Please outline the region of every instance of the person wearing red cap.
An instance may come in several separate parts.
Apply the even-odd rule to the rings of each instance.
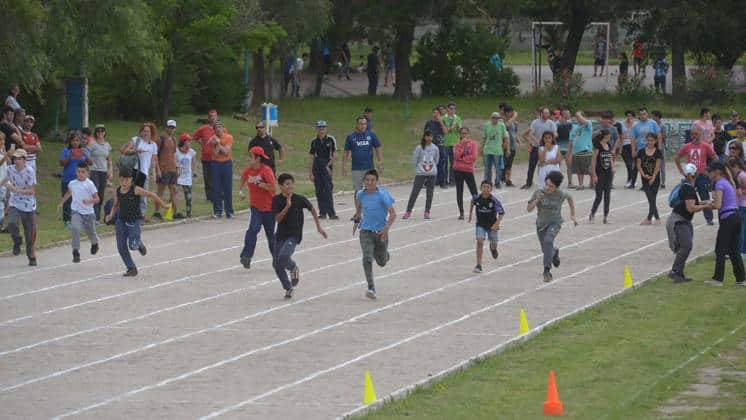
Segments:
[[[178,148],[175,154],[177,166],[177,185],[180,186],[184,193],[186,217],[192,217],[192,189],[193,177],[196,177],[195,165],[196,161],[194,158],[197,154],[191,147],[191,136],[187,133],[182,133],[179,138]],[[174,213],[174,219],[181,219],[185,216],[179,212]]]
[[[273,171],[267,164],[269,158],[262,147],[256,146],[249,149],[248,164],[242,174],[242,182],[239,194],[240,200],[245,197],[243,187],[247,186],[250,197],[250,215],[249,226],[244,237],[244,246],[240,255],[240,260],[245,269],[249,269],[255,251],[258,233],[263,227],[266,235],[269,249],[273,256],[275,237],[275,215],[272,210],[272,202],[276,186],[276,181]]]
[[[212,145],[207,142],[215,135],[214,125],[218,120],[218,114],[216,109],[210,109],[207,114],[208,118],[208,123],[200,127],[192,136],[193,140],[200,144],[201,152],[201,160],[203,172],[203,178],[206,197],[208,201],[212,201],[212,190],[210,182],[211,178],[212,149]]]

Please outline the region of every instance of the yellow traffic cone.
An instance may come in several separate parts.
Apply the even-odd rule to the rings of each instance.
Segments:
[[[372,381],[369,370],[366,370],[365,375],[364,393],[364,397],[363,401],[364,405],[369,405],[377,400],[376,394],[373,386]]]
[[[172,221],[173,219],[173,204],[171,203],[170,202],[166,209],[164,213],[164,221]]]
[[[520,336],[529,332],[529,328],[528,323],[525,312],[523,308],[521,308],[520,313],[519,334]]]
[[[633,283],[631,275],[629,269],[627,265],[625,265],[624,268],[624,288],[627,289],[631,288],[633,285]]]

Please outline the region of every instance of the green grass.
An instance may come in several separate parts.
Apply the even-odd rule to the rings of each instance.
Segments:
[[[638,289],[553,325],[532,338],[447,377],[435,385],[417,390],[405,399],[390,403],[367,415],[366,419],[453,419],[540,418],[545,397],[548,372],[551,368],[556,372],[559,392],[567,417],[588,419],[657,418],[662,416],[657,410],[668,400],[678,394],[694,381],[696,368],[726,363],[718,355],[729,353],[738,354],[737,366],[746,371],[746,359],[737,346],[746,342],[746,327],[679,371],[667,374],[745,321],[744,290],[734,289],[732,277],[726,278],[726,287],[716,288],[701,283],[712,274],[713,257],[706,257],[688,267],[687,272],[696,282],[676,286],[667,279],[659,278]],[[715,403],[724,400],[722,416],[713,416],[712,412],[703,411],[694,418],[745,418],[746,406],[742,398],[746,387],[746,379],[724,381],[722,390],[731,394],[714,397]]]
[[[508,50],[503,61],[505,65],[532,65],[532,53],[529,48],[524,50]],[[578,53],[576,60],[576,65],[594,65],[594,55],[592,50],[588,49],[581,49]],[[619,57],[610,54],[609,61],[610,66],[618,66],[620,61]],[[687,65],[692,65],[696,64],[696,60],[691,54],[687,54],[685,61]],[[737,59],[736,65],[746,65],[746,54]],[[541,50],[542,55],[541,60],[544,65],[548,65],[546,50]],[[627,52],[629,59],[629,70],[632,74],[632,60],[631,49]],[[667,58],[669,65],[671,62],[671,55],[668,51]],[[653,59],[648,59],[648,66],[653,65]],[[619,70],[617,67],[612,70]]]
[[[286,99],[279,101],[280,126],[274,129],[274,136],[287,147],[286,161],[279,165],[279,170],[289,172],[295,175],[300,193],[313,196],[313,188],[307,177],[308,160],[307,149],[315,133],[314,124],[317,119],[328,120],[330,133],[337,138],[339,147],[343,147],[345,136],[353,130],[356,118],[366,105],[374,108],[374,130],[382,141],[385,160],[384,182],[400,181],[412,178],[410,159],[412,149],[418,143],[424,122],[430,118],[432,105],[446,103],[454,99],[433,97],[404,102],[388,97],[374,97]],[[42,136],[43,150],[38,160],[39,182],[37,193],[39,212],[39,229],[37,243],[40,246],[69,239],[69,232],[62,227],[61,216],[56,210],[60,194],[60,179],[53,176],[61,170],[57,159],[63,144]],[[508,101],[517,109],[522,128],[531,119],[535,108],[547,101],[541,98],[454,98],[458,105],[458,112],[464,119],[486,121],[499,102]],[[234,138],[234,178],[238,176],[245,163],[247,141],[255,134],[254,123],[235,119],[224,113],[222,117]],[[619,116],[628,108],[634,109],[641,104],[638,100],[622,98],[612,95],[595,95],[581,98],[578,105],[582,109],[605,109],[609,107]],[[119,147],[137,133],[140,121],[96,120],[90,124],[104,123],[107,127],[109,140],[118,155]],[[660,109],[668,116],[672,115],[695,117],[697,112],[693,107],[677,104],[668,98],[659,98],[647,103],[649,109]],[[204,199],[202,179],[196,181],[193,200],[195,216],[210,214],[211,208]],[[178,131],[193,131],[199,126],[196,115],[174,116],[178,123]],[[349,177],[341,177],[341,164],[335,167],[335,190],[351,189]],[[0,235],[0,252],[9,250],[12,244],[8,235]],[[237,201],[237,179],[234,185],[234,205],[237,210],[245,209],[248,203]],[[110,227],[102,227],[99,231],[109,231]],[[518,161],[524,158],[524,154],[519,152]]]

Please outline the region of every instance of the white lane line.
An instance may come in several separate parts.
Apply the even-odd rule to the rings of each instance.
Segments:
[[[309,337],[340,326],[355,322],[361,319],[404,304],[468,283],[481,276],[472,276],[457,282],[448,284],[440,287],[355,316],[346,320],[335,323],[261,348],[254,349],[238,355],[168,379],[130,391],[89,406],[55,417],[61,418],[80,414],[147,391],[165,386],[171,383],[179,381],[212,369],[240,360],[257,353],[265,352],[284,345],[302,340]],[[560,249],[565,249],[581,245],[599,238],[618,233],[627,228],[640,225],[637,223],[632,223],[611,231],[605,232],[565,246]],[[529,262],[542,256],[542,254],[535,255],[508,265],[497,268],[486,274],[491,274],[501,271]],[[424,264],[407,268],[390,275],[395,275],[439,262],[441,260],[433,260]],[[474,251],[470,249],[443,259],[449,259],[455,256],[468,254]],[[534,236],[534,231],[510,239],[514,240],[523,237]]]
[[[345,419],[366,413],[387,402],[403,398],[416,389],[423,386],[428,386],[439,381],[450,374],[468,367],[474,363],[499,352],[513,343],[529,339],[540,332],[548,326],[577,314],[619,295],[628,292],[628,289],[621,289],[557,317],[549,320],[533,328],[526,334],[513,337],[477,355],[461,361],[435,374],[417,382],[398,389],[390,394],[367,406],[361,405],[338,418]],[[667,273],[670,269],[664,269],[654,274],[649,278],[641,280],[634,284],[633,289],[638,288],[649,281]],[[690,256],[688,261],[692,261],[710,253],[709,249],[695,256]],[[654,243],[659,244],[668,241],[664,239]],[[696,230],[706,225],[702,224],[695,227]],[[607,263],[614,261],[610,259]]]
[[[65,263],[52,266],[34,268],[0,276],[0,280],[13,278],[14,277],[62,268],[72,266],[78,266],[83,264],[95,262],[110,258],[119,258],[119,253],[114,253],[109,255],[85,259],[78,263]],[[174,245],[187,243],[197,241],[201,241],[235,233],[243,232],[243,230],[232,229],[233,230],[202,236],[193,237],[186,239],[182,239],[160,244],[154,245],[148,249],[157,249],[166,248]],[[199,223],[207,223],[212,222],[209,220],[201,220],[195,223],[183,224],[196,227]],[[349,207],[336,212],[343,213],[351,212],[355,208]],[[505,190],[506,191],[494,192],[497,196],[511,191]],[[434,192],[436,195],[449,192],[444,190]],[[409,199],[408,196],[400,198],[395,198],[396,201]],[[240,213],[248,215],[248,210],[240,211]],[[339,225],[331,225],[326,227],[328,229]],[[311,220],[307,215],[306,220]],[[310,200],[315,201],[315,197]],[[176,225],[171,227],[177,228]]]
[[[69,287],[89,282],[95,280],[121,274],[122,270],[99,274],[91,277],[63,283],[56,284],[0,297],[0,301],[8,300],[21,297],[45,292],[61,288]],[[238,245],[207,251],[201,253],[163,261],[154,264],[137,267],[140,272],[147,269],[194,259],[201,257],[238,249],[243,247],[243,243]],[[350,222],[343,222],[324,227],[326,230],[335,229],[341,227],[351,227]],[[451,218],[453,216],[446,216],[428,221],[424,221],[409,225],[411,227],[417,226],[434,221],[438,221]],[[453,203],[446,202],[432,205],[433,208],[438,207],[452,205]],[[304,234],[315,232],[315,227],[304,230]],[[257,240],[257,246],[266,242],[266,238],[262,238]],[[524,199],[505,204],[505,205],[514,204],[527,201]],[[5,325],[6,322],[17,322],[17,320],[5,321],[0,322],[0,326]],[[424,209],[424,207],[417,207],[417,210]],[[400,230],[401,228],[392,229],[392,231]],[[19,320],[28,319],[27,317],[17,319]],[[235,232],[244,232],[244,230],[238,230]],[[236,265],[234,268],[240,267]]]
[[[313,373],[293,382],[282,385],[244,401],[210,413],[200,419],[208,419],[220,416],[285,390],[312,380],[318,377],[337,370],[385,351],[392,349],[466,320],[516,300],[524,296],[541,290],[548,287],[552,287],[562,281],[573,278],[614,261],[640,252],[653,246],[658,245],[669,240],[666,238],[622,254],[597,264],[592,265],[569,275],[561,277],[550,283],[546,283],[533,289],[529,289],[492,304],[470,312],[460,317],[412,335],[383,347],[371,351],[331,367]],[[84,411],[68,413],[76,416]],[[488,274],[496,273],[500,269],[493,269]],[[531,258],[538,258],[540,254]]]

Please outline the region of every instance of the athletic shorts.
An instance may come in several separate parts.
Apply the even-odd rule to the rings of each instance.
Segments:
[[[508,170],[512,169],[513,163],[515,158],[516,150],[511,149],[509,157],[504,158],[504,170]]]
[[[574,155],[572,159],[572,173],[580,175],[589,175],[593,156],[592,152],[581,152],[581,153]]]
[[[603,58],[595,58],[594,64],[597,66],[604,66],[605,64],[605,59]]]
[[[482,226],[476,225],[475,231],[475,235],[477,240],[484,240],[486,236],[491,243],[498,243],[498,232],[490,229],[486,229]]]
[[[164,185],[175,185],[177,181],[177,172],[165,172],[163,173],[162,173],[160,178],[158,179],[157,184]]]
[[[633,60],[633,64],[640,65],[642,64],[642,58],[640,57],[634,57]]]

